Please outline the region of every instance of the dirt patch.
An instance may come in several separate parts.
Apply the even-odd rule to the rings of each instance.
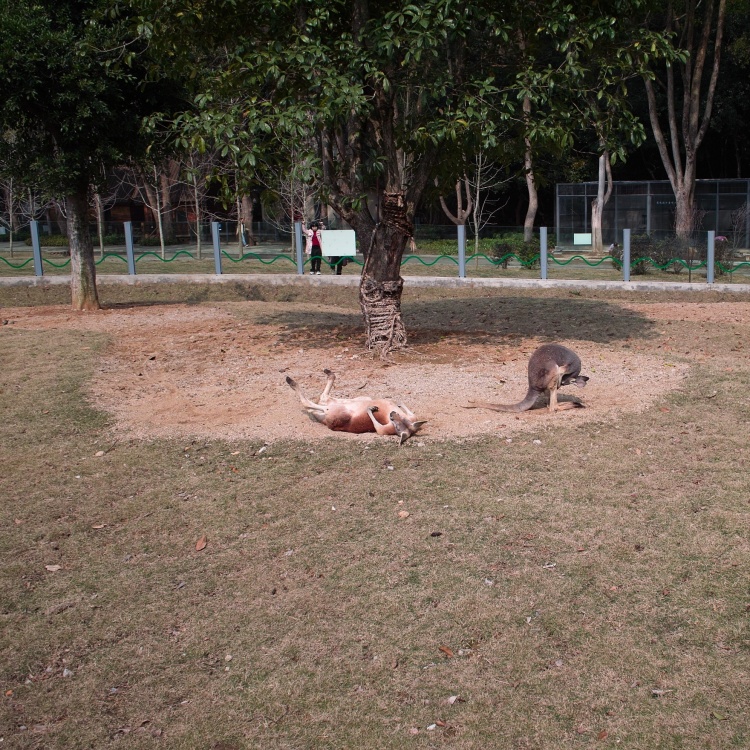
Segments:
[[[307,396],[317,398],[325,382],[324,367],[337,374],[334,396],[368,395],[399,400],[428,422],[419,439],[427,440],[495,434],[505,436],[524,431],[544,429],[560,419],[571,425],[643,409],[681,383],[688,371],[687,365],[663,355],[568,337],[557,339],[579,353],[585,374],[592,378],[584,391],[570,386],[563,392],[581,399],[588,408],[551,415],[539,408],[519,416],[462,408],[469,399],[502,402],[519,401],[525,394],[528,356],[541,341],[525,337],[519,341],[455,331],[438,336],[439,327],[412,331],[413,349],[385,364],[364,351],[356,314],[325,306],[295,305],[297,315],[315,314],[316,321],[330,321],[324,330],[289,324],[289,305],[261,302],[202,305],[159,305],[112,309],[93,314],[77,314],[64,307],[18,308],[3,312],[16,329],[73,329],[108,333],[112,338],[91,387],[92,403],[112,414],[122,435],[145,439],[161,437],[272,441],[290,438],[312,440],[334,436],[344,439],[369,440],[375,437],[335,434],[308,420],[284,379],[287,374],[297,379]],[[623,308],[653,319],[684,319],[689,307],[691,320],[750,318],[749,304],[705,305],[645,305],[622,303]]]

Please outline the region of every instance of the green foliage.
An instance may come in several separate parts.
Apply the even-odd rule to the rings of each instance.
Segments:
[[[503,267],[507,268],[510,255],[514,255],[520,260],[522,265],[526,268],[531,269],[538,267],[540,253],[541,251],[539,237],[534,236],[530,242],[525,242],[523,233],[516,233],[514,234],[507,234],[496,240],[493,249],[493,255],[495,259],[503,261]]]
[[[69,240],[67,236],[59,234],[54,234],[48,235],[44,234],[40,234],[39,239],[41,247],[61,247],[68,248],[69,244]],[[33,244],[30,236],[25,239],[25,243],[28,247]]]
[[[4,4],[0,19],[0,79],[3,85],[3,105],[0,109],[0,164],[30,187],[41,188],[53,195],[80,194],[102,175],[102,166],[112,166],[145,147],[141,132],[141,116],[175,88],[146,82],[144,68],[138,66],[135,54],[146,49],[129,35],[129,18],[113,12],[110,0],[62,0],[43,4],[27,0]]]

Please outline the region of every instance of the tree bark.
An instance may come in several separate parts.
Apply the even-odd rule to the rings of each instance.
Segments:
[[[66,197],[67,219],[67,228],[71,257],[71,290],[72,306],[75,310],[86,311],[97,310],[101,308],[97,292],[93,245],[90,232],[88,215],[89,207],[87,189],[83,189]]]
[[[592,202],[591,222],[592,236],[592,248],[593,252],[600,255],[603,254],[603,233],[602,229],[604,208],[610,199],[613,187],[611,168],[608,151],[605,150],[599,157],[598,174],[598,187],[597,196]]]
[[[247,237],[248,246],[255,246],[257,243],[254,233],[253,227],[254,215],[254,208],[252,198],[246,195],[243,195],[241,201],[241,208],[242,216],[244,219]]]
[[[439,195],[439,201],[445,215],[457,226],[465,226],[467,220],[472,211],[473,205],[473,201],[471,191],[471,186],[468,177],[464,174],[463,181],[463,186],[466,196],[466,208],[464,205],[461,179],[457,180],[455,186],[457,209],[455,215],[451,212],[447,205],[443,196]]]
[[[533,157],[532,146],[530,138],[525,135],[524,138],[525,147],[524,156],[524,170],[529,200],[524,222],[524,242],[531,242],[533,239],[534,225],[538,209],[538,196],[533,167]],[[531,102],[529,97],[524,97],[523,105],[524,121],[528,122],[529,116],[531,112]]]
[[[381,357],[385,357],[390,351],[407,346],[407,336],[401,313],[401,298],[404,282],[400,274],[401,262],[408,240],[413,234],[413,224],[408,215],[404,192],[394,193],[384,193],[383,198],[381,220],[375,227],[372,243],[378,252],[367,252],[360,285],[360,305],[367,328],[367,347],[379,352]]]

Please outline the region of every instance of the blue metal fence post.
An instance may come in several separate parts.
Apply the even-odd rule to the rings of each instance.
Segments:
[[[622,264],[623,282],[630,282],[631,246],[631,229],[623,229],[623,251]]]
[[[547,227],[540,227],[540,277],[542,280],[546,280],[548,276],[548,232]]]
[[[465,225],[458,225],[457,228],[458,250],[458,256],[459,278],[466,278],[466,229]]]
[[[302,222],[297,221],[294,224],[297,271],[298,275],[304,275],[304,265],[302,243]]]
[[[43,270],[40,241],[39,238],[38,221],[31,221],[30,225],[35,275],[38,276],[43,276]]]
[[[211,226],[215,266],[215,271],[216,275],[221,275],[222,273],[221,247],[220,236],[220,232],[221,226],[219,222],[211,222]]]
[[[125,241],[126,247],[126,253],[128,272],[129,275],[136,275],[133,240],[132,226],[132,222],[124,222]]]
[[[707,284],[713,284],[715,271],[714,265],[715,263],[715,230],[708,231],[707,246],[707,257],[706,278]]]

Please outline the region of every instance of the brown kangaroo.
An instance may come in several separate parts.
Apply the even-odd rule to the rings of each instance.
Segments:
[[[582,388],[590,378],[580,375],[581,365],[580,358],[571,350],[559,344],[546,344],[539,347],[531,356],[528,367],[528,390],[524,399],[516,404],[494,404],[483,402],[469,402],[467,408],[483,408],[505,412],[521,412],[530,409],[536,402],[538,397],[545,392],[549,394],[549,411],[577,408],[583,408],[583,404],[577,401],[567,401],[558,403],[557,392],[561,386],[572,384]]]
[[[354,433],[375,432],[379,435],[399,435],[399,446],[419,430],[426,421],[417,421],[415,415],[406,407],[385,399],[373,399],[367,396],[345,399],[341,399],[329,396],[335,380],[335,374],[326,369],[327,382],[317,404],[302,394],[296,381],[287,376],[286,381],[297,394],[303,406],[303,410],[312,420],[320,423],[332,430]]]

